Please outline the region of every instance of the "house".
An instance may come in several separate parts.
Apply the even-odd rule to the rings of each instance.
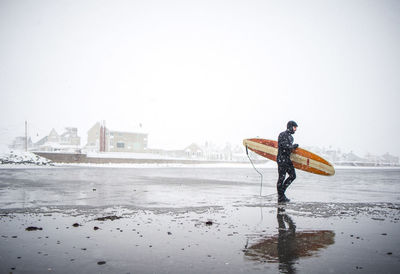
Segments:
[[[88,137],[87,141],[86,150],[94,152],[143,152],[147,149],[148,139],[148,134],[141,132],[135,132],[121,131],[111,130],[106,127],[104,123],[98,122],[90,128],[88,132]]]
[[[77,132],[77,128],[70,127],[65,128],[65,132],[59,135],[53,127],[49,134],[33,144],[34,150],[39,151],[53,151],[72,152],[76,152],[80,151],[80,138]]]
[[[77,128],[70,127],[66,127],[68,128],[65,128],[65,132],[60,136],[60,143],[63,145],[71,145],[80,146],[80,138],[77,133]]]
[[[398,165],[399,163],[399,157],[394,156],[389,154],[390,153],[387,153],[382,156],[382,157],[385,163],[392,165]]]
[[[193,143],[191,145],[187,146],[184,150],[185,154],[187,158],[202,158],[204,157],[204,153],[202,149],[197,144]]]
[[[202,148],[204,154],[204,158],[208,160],[216,160],[214,161],[223,160],[224,158],[224,153],[222,147],[219,146],[214,144],[211,142],[207,141]]]

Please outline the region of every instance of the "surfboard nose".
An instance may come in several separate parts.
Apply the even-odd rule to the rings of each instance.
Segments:
[[[335,175],[335,170],[332,164],[330,163],[329,162],[330,165],[327,169],[328,176],[332,176]]]

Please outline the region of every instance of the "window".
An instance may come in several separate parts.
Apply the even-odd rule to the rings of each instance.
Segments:
[[[121,142],[117,142],[117,148],[124,148],[125,146],[125,144]]]

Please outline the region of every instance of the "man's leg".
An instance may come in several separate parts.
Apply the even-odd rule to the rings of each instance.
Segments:
[[[282,199],[284,197],[285,187],[284,189],[284,184],[286,173],[286,166],[282,164],[278,164],[278,180],[277,185],[278,201]]]
[[[286,170],[289,175],[289,177],[284,181],[283,186],[283,192],[287,191],[286,190],[290,185],[296,178],[296,173],[294,167],[292,163],[291,163],[287,166],[287,170]]]

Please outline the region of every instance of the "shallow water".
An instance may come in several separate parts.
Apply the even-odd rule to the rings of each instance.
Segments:
[[[267,202],[275,199],[276,169],[262,169],[263,177],[262,195],[266,197],[260,199],[260,177],[253,169],[247,168],[107,168],[58,168],[40,169],[0,169],[0,208],[25,208],[47,206],[108,206],[119,205],[135,207],[187,207],[232,205],[236,203],[253,203],[264,200]],[[335,176],[325,177],[297,171],[297,178],[287,191],[287,196],[291,198],[293,202],[309,202],[340,203],[389,202],[396,203],[400,202],[400,169],[342,169],[338,169]]]
[[[349,169],[339,170],[334,177],[323,177],[302,172],[297,172],[298,177],[286,194],[293,200],[289,204],[277,206],[275,193],[276,169],[264,169],[263,192],[260,198],[260,176],[251,168],[110,168],[57,167],[40,169],[0,169],[0,273],[42,273],[46,272],[63,273],[79,272],[92,273],[280,273],[396,273],[400,265],[400,232],[399,228],[400,208],[399,169]],[[123,218],[115,220],[95,221],[98,216],[118,216]],[[25,231],[29,226],[39,227],[43,230]]]

